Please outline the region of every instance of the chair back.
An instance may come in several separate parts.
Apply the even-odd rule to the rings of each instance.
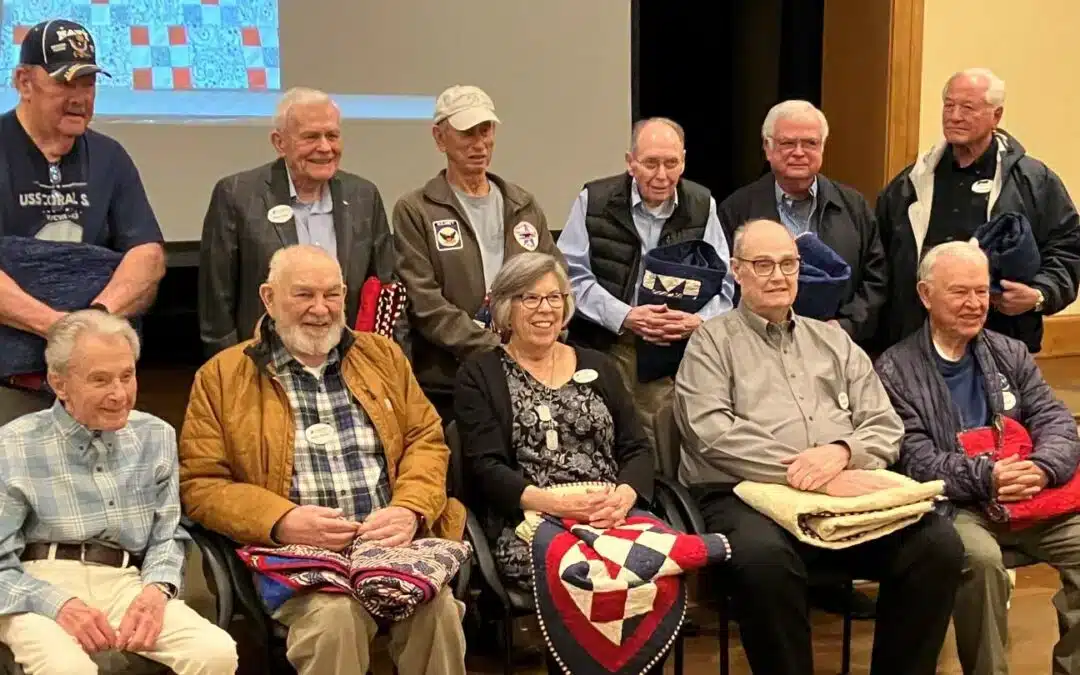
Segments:
[[[673,402],[666,402],[653,418],[653,433],[657,458],[661,475],[674,481],[678,481],[678,474],[681,458],[681,436],[675,418]]]
[[[457,429],[456,421],[451,421],[444,429],[445,441],[450,451],[446,483],[447,495],[457,499],[463,503],[468,503],[465,498],[462,448],[460,436]]]

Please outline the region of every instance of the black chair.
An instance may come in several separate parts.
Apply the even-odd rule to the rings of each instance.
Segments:
[[[227,631],[233,615],[233,589],[224,558],[219,550],[204,539],[193,535],[193,540],[201,555],[203,571],[209,588],[215,597],[216,608],[214,624]],[[127,675],[156,675],[170,672],[166,667],[151,660],[135,654],[110,651],[94,655],[92,659],[96,662],[103,673],[123,673]],[[15,662],[13,654],[6,645],[0,644],[0,675],[24,675],[24,669]],[[191,526],[185,523],[189,531]]]
[[[467,513],[466,535],[473,547],[476,566],[481,584],[477,608],[482,617],[494,615],[501,628],[504,674],[511,675],[514,671],[514,628],[516,620],[534,615],[536,611],[535,600],[532,594],[504,585],[499,575],[485,532],[476,517],[470,509]],[[459,490],[455,496],[467,504],[464,491],[462,443],[454,421],[445,428],[446,441],[451,451],[450,463],[452,475],[457,475]],[[668,495],[658,489],[656,503],[658,514],[673,529],[688,532],[679,510]],[[676,675],[682,675],[684,666],[684,636],[680,633],[673,647],[674,666]],[[657,478],[658,484],[662,482],[663,478]]]
[[[678,509],[689,527],[687,531],[698,534],[706,533],[707,529],[696,503],[685,488],[678,481],[678,469],[680,462],[681,436],[675,420],[673,406],[667,403],[655,416],[653,429],[659,466],[667,474],[657,486],[667,494],[666,498]],[[815,584],[841,586],[846,589],[844,596],[846,603],[842,617],[842,628],[841,675],[849,675],[852,632],[851,598],[854,592],[854,579],[848,575],[830,571],[816,571],[811,574]],[[720,675],[730,675],[730,635],[729,624],[731,617],[729,598],[725,592],[711,598],[712,607],[718,616],[717,634],[720,652]]]

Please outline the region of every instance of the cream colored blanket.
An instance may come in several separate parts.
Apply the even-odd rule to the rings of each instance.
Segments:
[[[735,487],[735,494],[746,503],[780,525],[804,543],[821,548],[840,549],[858,545],[889,534],[914,523],[932,509],[935,498],[944,493],[944,481],[920,482],[891,471],[890,478],[896,477],[897,487],[858,497],[834,497],[820,493],[800,491],[786,485],[743,481]]]

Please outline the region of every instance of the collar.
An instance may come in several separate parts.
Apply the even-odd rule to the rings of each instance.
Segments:
[[[66,440],[80,446],[89,445],[89,442],[95,438],[99,438],[110,447],[114,446],[117,436],[117,432],[107,431],[92,431],[74,419],[58,398],[54,403],[51,410],[56,427]]]
[[[800,201],[789,195],[784,191],[774,177],[773,178],[775,197],[779,205],[785,198],[794,201]],[[812,202],[817,199],[818,187],[818,176],[815,176],[813,181],[809,188],[809,198]]]
[[[333,212],[333,204],[328,182],[323,186],[318,200],[309,206],[312,214],[327,214]],[[285,167],[287,178],[290,198],[295,204],[297,201],[297,192],[287,163],[285,163]]]
[[[743,320],[754,332],[767,341],[770,339],[770,327],[774,330],[781,330],[790,334],[794,329],[797,321],[797,317],[791,309],[789,309],[788,318],[784,323],[778,324],[769,321],[751,310],[744,302],[740,302],[736,309],[736,311]]]
[[[997,136],[990,136],[990,143],[983,152],[982,154],[975,158],[975,161],[965,167],[961,167],[956,161],[956,155],[951,144],[945,146],[945,151],[941,158],[942,162],[948,161],[954,171],[967,171],[992,174],[997,165],[997,161],[998,141]]]
[[[662,204],[656,216],[664,218],[670,217],[679,204],[679,189],[676,187],[673,197]],[[636,178],[632,178],[631,183],[631,209],[639,207],[643,209],[648,210],[644,204],[639,190],[639,186]]]

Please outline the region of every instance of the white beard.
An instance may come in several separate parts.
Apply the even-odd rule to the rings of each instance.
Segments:
[[[279,323],[276,327],[278,335],[290,353],[312,356],[325,356],[339,344],[344,326],[344,320],[340,317],[328,327],[325,335],[318,337],[311,335],[302,324],[283,325]]]

